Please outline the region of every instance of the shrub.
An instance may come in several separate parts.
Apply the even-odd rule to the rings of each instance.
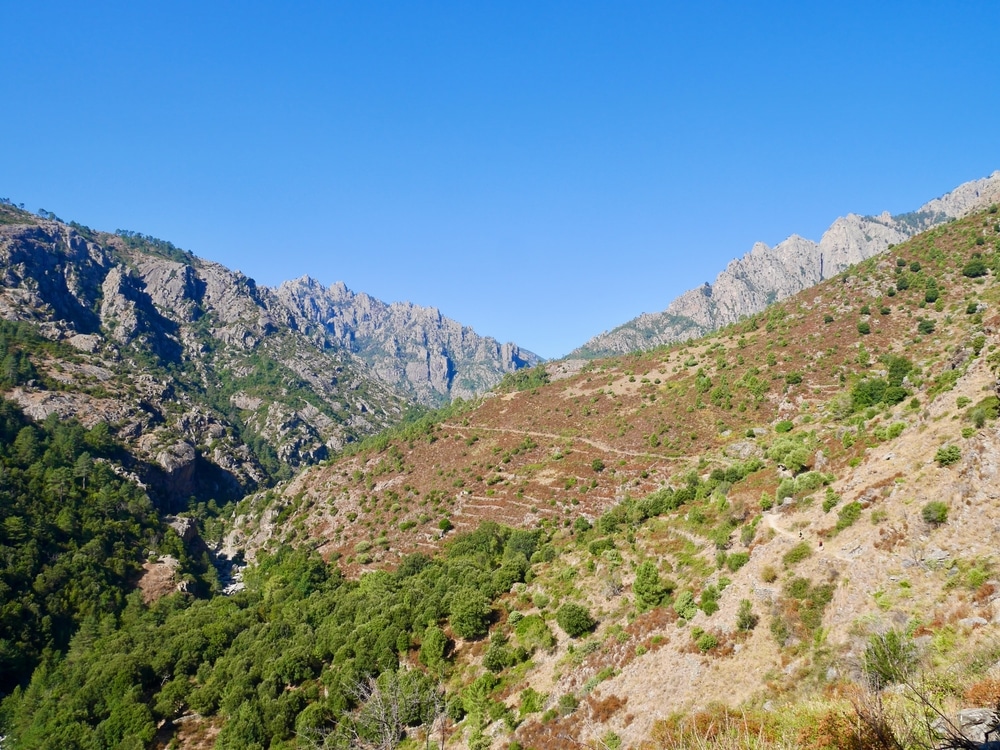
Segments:
[[[588,549],[592,555],[597,556],[601,555],[604,551],[616,548],[615,547],[614,542],[610,537],[606,537],[589,542]]]
[[[674,603],[673,607],[678,616],[686,620],[692,619],[697,613],[697,605],[695,604],[694,597],[691,591],[685,590],[678,595]]]
[[[803,379],[802,373],[797,372],[794,372],[786,374],[785,379],[786,383],[790,385],[796,385],[802,383]]]
[[[792,421],[788,420],[782,420],[775,424],[775,432],[780,433],[788,433],[793,429],[794,425]]]
[[[859,502],[854,501],[844,506],[838,513],[838,520],[835,527],[837,531],[841,531],[849,527],[855,523],[861,515],[862,507]]]
[[[447,637],[443,631],[435,625],[431,625],[425,631],[418,655],[419,661],[432,669],[439,668],[444,664],[449,642]]]
[[[871,327],[868,321],[862,321],[857,324],[857,329],[859,334],[863,335],[867,335],[871,333]]]
[[[718,640],[716,636],[710,633],[702,633],[698,638],[696,642],[699,649],[703,652],[707,652],[718,646]]]
[[[452,600],[450,610],[450,621],[455,634],[465,640],[474,640],[482,637],[488,632],[491,610],[489,602],[484,594],[475,589],[462,589],[456,593]]]
[[[713,585],[708,585],[702,591],[700,597],[700,607],[707,616],[713,615],[719,608],[718,599],[719,595],[719,591],[717,587]]]
[[[579,704],[578,699],[572,694],[565,694],[560,697],[558,703],[560,713],[565,716],[570,714],[575,711]]]
[[[796,480],[789,478],[783,478],[779,485],[776,492],[776,498],[780,501],[793,496],[796,491]]]
[[[726,565],[732,572],[736,572],[746,564],[750,558],[750,554],[747,552],[741,551],[730,553],[726,559]]]
[[[530,652],[539,649],[547,651],[555,645],[555,639],[543,617],[537,613],[523,617],[513,625],[516,642],[523,648]]]
[[[834,318],[831,314],[827,314],[825,315],[824,316],[824,323],[828,324],[834,322]]]
[[[935,454],[935,461],[942,467],[951,465],[960,460],[961,456],[960,447],[953,445],[941,447]]]
[[[948,509],[946,504],[941,501],[929,501],[922,509],[921,514],[924,521],[933,525],[939,525],[947,522]]]
[[[772,583],[778,579],[778,571],[773,565],[767,565],[762,568],[760,575],[763,582],[768,583]]]
[[[547,699],[546,694],[540,693],[530,687],[526,687],[520,694],[520,700],[519,715],[523,717],[529,714],[536,713],[542,710]]]
[[[658,606],[664,602],[673,587],[664,583],[661,579],[655,563],[650,560],[646,560],[638,567],[633,588],[637,608],[642,611]]]
[[[784,555],[782,559],[785,566],[790,567],[804,560],[812,555],[812,550],[808,542],[803,541],[796,545]]]
[[[748,632],[754,629],[759,622],[759,618],[752,610],[752,602],[748,599],[742,599],[739,605],[736,624],[739,631]]]
[[[970,278],[982,277],[987,275],[987,266],[981,257],[977,258],[974,258],[965,265],[962,270],[963,275]]]
[[[886,686],[905,680],[916,665],[916,648],[908,636],[898,630],[892,629],[883,634],[875,634],[869,638],[863,658],[863,669],[873,688],[880,690]]]
[[[918,321],[917,329],[919,333],[927,335],[933,333],[935,329],[935,325],[934,320],[923,318]]]
[[[776,439],[767,452],[767,457],[784,466],[795,475],[800,472],[810,463],[810,452],[803,443],[801,438],[788,435]]]
[[[586,608],[580,605],[572,603],[568,603],[561,606],[556,615],[556,620],[559,626],[572,638],[576,638],[592,631],[597,626],[597,621],[593,619]]]
[[[596,458],[591,462],[591,467],[594,472],[602,472],[605,468],[605,464],[600,458]]]

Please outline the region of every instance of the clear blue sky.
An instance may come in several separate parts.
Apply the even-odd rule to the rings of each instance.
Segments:
[[[595,2],[44,2],[4,2],[0,72],[0,195],[102,229],[125,228],[150,233],[272,285],[305,274],[383,298],[432,305],[477,330],[552,358],[708,279],[759,239],[772,245],[793,232],[815,239],[838,214],[907,211],[957,185],[1000,169],[1000,57],[995,2],[671,3]]]

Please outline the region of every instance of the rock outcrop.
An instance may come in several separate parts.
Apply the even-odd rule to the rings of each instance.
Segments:
[[[472,329],[442,315],[438,309],[401,302],[388,304],[366,294],[353,292],[342,283],[327,287],[307,276],[279,285],[275,293],[292,315],[298,328],[322,341],[347,349],[364,360],[379,377],[425,405],[438,405],[458,397],[469,399],[496,385],[505,374],[541,362],[538,356],[511,343],[502,344],[492,338],[480,336]]]
[[[134,470],[166,510],[181,509],[191,496],[222,500],[239,496],[299,466],[327,457],[329,451],[394,423],[405,410],[407,400],[373,374],[363,362],[346,350],[317,342],[298,331],[294,317],[273,292],[241,274],[183,252],[168,243],[129,233],[114,235],[47,220],[5,205],[0,206],[0,318],[26,323],[52,345],[34,345],[28,353],[39,377],[4,388],[2,393],[38,419],[54,413],[63,418],[75,417],[88,427],[104,421],[131,452]]]
[[[39,377],[0,388],[0,394],[19,403],[33,417],[75,417],[88,426],[105,421],[131,452],[136,465],[127,469],[139,476],[167,511],[180,510],[190,497],[224,499],[238,497],[396,422],[412,402],[438,406],[456,397],[471,398],[496,384],[505,373],[539,362],[537,355],[480,335],[432,309],[399,302],[390,305],[339,284],[329,289],[306,277],[271,290],[239,272],[199,258],[164,241],[130,232],[107,233],[36,216],[5,203],[0,204],[0,319],[24,323],[53,344],[43,356],[40,344],[28,354]]]
[[[787,297],[837,274],[849,266],[882,252],[920,232],[1000,200],[1000,175],[999,171],[986,178],[965,183],[949,193],[927,203],[915,212],[892,216],[886,212],[878,216],[850,215],[837,219],[817,243],[794,234],[773,248],[759,242],[745,255],[730,262],[713,283],[688,291],[672,301],[664,311],[644,314],[610,331],[594,337],[568,356],[596,357],[647,349],[699,336],[760,311],[773,302]]]

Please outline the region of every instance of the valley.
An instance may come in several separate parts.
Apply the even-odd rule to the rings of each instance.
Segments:
[[[967,199],[960,218],[924,225],[772,304],[682,341],[580,361],[544,363],[514,345],[496,345],[448,324],[441,340],[477,351],[461,390],[399,376],[415,370],[348,343],[340,304],[366,305],[386,320],[436,318],[327,288],[325,303],[303,303],[305,279],[276,292],[149,237],[105,234],[3,208],[2,446],[4,567],[0,651],[6,678],[0,720],[14,747],[337,748],[341,747],[568,748],[754,748],[932,747],[961,729],[961,711],[1000,702],[1000,578],[991,535],[1000,528],[1000,291],[1000,213]],[[242,584],[223,593],[212,555],[240,561]],[[433,412],[413,407],[462,395]],[[143,569],[160,584],[138,589]]]

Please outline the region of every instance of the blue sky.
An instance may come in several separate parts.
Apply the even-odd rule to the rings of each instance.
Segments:
[[[662,310],[676,295],[707,280],[760,239],[772,245],[794,232],[815,240],[839,214],[907,211],[963,182],[1000,170],[1000,103],[995,2],[782,3],[562,2],[296,2],[4,3],[0,69],[1,196],[101,229],[128,228],[157,236],[272,285],[305,274],[382,298],[430,305],[477,330],[553,358],[644,311]]]

